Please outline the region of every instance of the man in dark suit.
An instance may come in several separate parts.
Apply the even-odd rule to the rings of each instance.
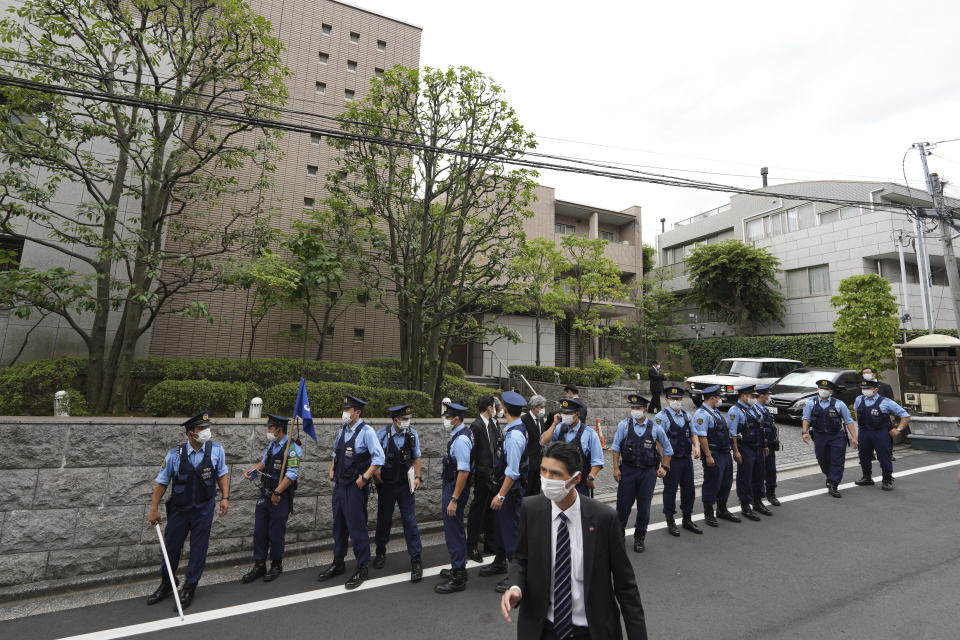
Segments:
[[[527,455],[529,460],[530,470],[525,493],[528,497],[540,493],[540,459],[542,452],[542,446],[539,441],[543,431],[546,399],[540,394],[532,396],[529,402],[529,411],[522,416],[522,421],[526,430],[528,439]]]
[[[621,526],[616,511],[600,502],[578,494],[575,487],[583,468],[576,446],[563,442],[553,442],[544,450],[541,462],[542,495],[525,498],[521,505],[519,537],[509,575],[511,586],[501,597],[501,612],[509,623],[511,610],[523,602],[517,625],[517,637],[524,640],[539,639],[610,640],[622,638],[621,617],[629,640],[647,640],[643,609],[632,566],[626,552]]]
[[[887,398],[896,401],[894,397],[891,385],[885,382],[879,381],[879,388],[878,392],[879,396]],[[872,381],[877,380],[876,371],[869,367],[864,367],[861,371],[861,375],[865,380]]]
[[[651,398],[648,407],[648,412],[654,415],[662,410],[660,399],[663,389],[665,377],[660,368],[660,362],[654,359],[648,371]]]
[[[480,537],[483,533],[487,551],[495,550],[493,515],[489,505],[496,489],[493,486],[493,468],[501,434],[495,418],[495,408],[493,395],[481,396],[478,402],[479,416],[469,425],[473,435],[473,446],[475,469],[473,476],[473,496],[467,519],[467,557],[473,561],[482,562],[484,558],[479,550]]]

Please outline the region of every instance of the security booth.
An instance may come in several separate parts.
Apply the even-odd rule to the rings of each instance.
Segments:
[[[912,447],[922,449],[960,451],[960,427],[957,420],[960,415],[960,339],[945,335],[929,334],[895,346],[895,351],[902,404],[912,415],[909,439]]]

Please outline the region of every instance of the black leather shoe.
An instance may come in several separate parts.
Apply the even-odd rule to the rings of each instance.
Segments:
[[[179,592],[179,596],[181,609],[185,611],[190,605],[192,603],[197,585],[197,583],[185,583]],[[177,610],[175,602],[174,607],[175,612]]]
[[[509,589],[511,585],[509,576],[498,582],[495,587],[495,591],[501,594],[505,592]]]
[[[480,568],[478,576],[485,577],[507,573],[508,569],[508,563],[504,560],[497,559],[490,563]]]
[[[671,515],[666,517],[667,531],[673,536],[680,536],[680,530],[675,521],[674,517]]]
[[[708,526],[714,527],[718,527],[718,521],[715,512],[713,504],[704,504],[705,521]]]
[[[373,567],[376,569],[380,569],[384,568],[386,555],[384,551],[384,553],[376,553],[373,563]]]
[[[276,579],[281,575],[283,571],[282,566],[282,560],[278,560],[273,562],[272,560],[270,570],[264,575],[263,580],[265,582],[270,582]]]
[[[864,473],[862,478],[855,481],[855,485],[860,486],[871,486],[875,485],[875,481],[872,478],[869,473]]]
[[[441,569],[440,575],[442,579],[451,580],[453,577],[453,569],[449,568]]]
[[[882,484],[881,486],[882,490],[889,491],[893,489],[893,483],[894,481],[892,475],[885,474],[882,479]]]
[[[682,528],[696,534],[701,534],[704,532],[692,521],[692,517],[689,515],[685,515],[682,520]]]
[[[476,545],[468,547],[467,554],[468,558],[473,561],[479,563],[483,563],[483,556],[478,547]]]
[[[763,515],[767,516],[771,516],[774,514],[763,503],[761,500],[757,500],[752,506],[754,511]]]
[[[836,498],[841,498],[842,496],[838,489],[837,483],[830,483],[828,488],[829,496]]]
[[[761,520],[760,516],[755,513],[750,503],[748,502],[741,502],[741,512],[744,517],[752,521],[759,521]]]
[[[731,522],[738,523],[742,522],[741,517],[733,513],[728,510],[725,503],[718,503],[717,512],[717,518],[726,520]]]
[[[146,603],[148,605],[153,605],[163,600],[173,593],[173,589],[167,579],[161,581],[160,586],[147,598]]]
[[[263,576],[267,573],[265,563],[263,562],[256,562],[250,570],[242,576],[241,581],[243,584],[247,584]]]
[[[434,591],[439,594],[447,594],[465,590],[467,579],[467,574],[466,569],[451,569],[445,581],[434,586]]]
[[[781,503],[773,490],[767,490],[767,499],[770,504],[777,507],[781,506]]]
[[[359,566],[355,572],[345,584],[346,590],[353,590],[360,586],[368,576],[368,567],[365,563],[364,565]]]
[[[341,557],[340,559],[335,559],[334,562],[318,575],[317,580],[321,582],[328,580],[334,577],[345,573],[345,565],[344,561]]]
[[[638,534],[634,536],[633,551],[639,553],[645,552],[645,532],[642,534]]]
[[[411,559],[411,575],[410,582],[417,583],[421,581],[423,576],[422,562],[420,556],[416,556]]]

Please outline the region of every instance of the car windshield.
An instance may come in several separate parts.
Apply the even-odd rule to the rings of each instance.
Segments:
[[[750,377],[759,377],[761,369],[761,363],[752,361],[728,360],[722,360],[713,372],[715,374],[723,374],[738,375]]]
[[[837,372],[833,372],[814,370],[809,370],[805,371],[795,371],[788,374],[776,382],[776,386],[781,387],[791,387],[816,388],[816,380],[826,379],[833,380]]]

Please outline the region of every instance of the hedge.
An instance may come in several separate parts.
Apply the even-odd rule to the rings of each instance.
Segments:
[[[145,395],[143,405],[148,414],[158,417],[174,416],[189,416],[203,410],[208,410],[214,415],[233,417],[235,412],[244,410],[256,391],[249,383],[202,380],[165,380],[154,385]]]
[[[559,383],[590,387],[608,387],[626,375],[624,369],[607,359],[597,359],[584,368],[568,367],[556,367],[524,365],[514,365],[509,368],[511,375],[522,375],[529,381],[537,381],[554,383],[558,380],[555,374],[559,374]]]
[[[449,397],[453,401],[464,400],[469,413],[475,413],[479,400],[482,396],[489,395],[499,396],[501,391],[473,383],[452,375],[445,376],[441,390],[444,397]]]
[[[366,362],[364,366],[385,369],[394,369],[399,370],[401,367],[401,360],[398,358],[375,358]],[[466,373],[463,367],[456,363],[448,362],[445,370],[445,374],[454,376],[460,378],[465,378]]]
[[[71,399],[71,415],[84,415],[86,404],[83,394],[75,390],[84,388],[87,361],[82,358],[65,357],[53,360],[39,360],[15,364],[0,371],[0,415],[53,415],[54,394],[60,390],[69,390]]]
[[[694,370],[699,374],[711,373],[721,359],[735,357],[773,357],[800,360],[806,367],[843,367],[835,348],[833,334],[811,334],[813,335],[781,336],[728,337],[701,339],[687,342],[687,347]]]
[[[307,392],[312,414],[315,418],[337,418],[341,415],[344,396],[352,395],[368,402],[364,413],[364,417],[379,418],[388,416],[387,407],[402,404],[410,404],[415,417],[429,417],[439,414],[439,407],[432,407],[430,397],[422,392],[407,390],[394,390],[356,385],[347,383],[307,382]],[[290,382],[267,388],[263,394],[263,410],[266,412],[289,416],[293,408],[299,386],[299,382]]]

